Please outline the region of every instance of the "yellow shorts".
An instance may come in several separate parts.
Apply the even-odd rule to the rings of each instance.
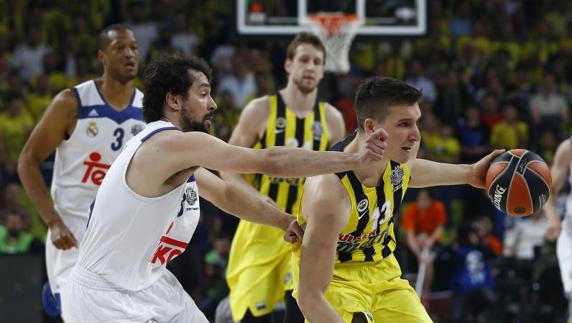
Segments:
[[[346,322],[351,322],[355,313],[364,313],[369,322],[427,323],[432,322],[416,293],[407,281],[398,277],[388,280],[376,280],[379,269],[374,266],[360,265],[362,266],[349,266],[335,269],[334,277],[325,292],[325,297]]]
[[[278,302],[283,301],[285,292],[293,289],[290,245],[283,240],[283,231],[270,227],[243,221],[241,221],[233,239],[227,271],[227,280],[230,291],[230,301],[233,320],[238,321],[242,319],[248,309],[256,317],[271,313]]]

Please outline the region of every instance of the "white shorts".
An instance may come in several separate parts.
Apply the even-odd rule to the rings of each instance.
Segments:
[[[48,230],[45,249],[47,274],[51,289],[54,294],[59,293],[61,282],[62,279],[68,277],[78,258],[79,254],[78,248],[74,248],[66,250],[57,249],[53,244],[51,240],[51,232]],[[79,244],[85,234],[88,217],[73,216],[64,214],[60,214],[65,224],[74,235]]]
[[[65,322],[80,322],[84,323],[101,322],[127,323],[156,322],[162,322],[209,323],[206,318],[170,271],[165,270],[165,274],[157,281],[150,286],[140,291],[133,291],[110,289],[105,283],[93,281],[93,275],[76,266],[68,279],[64,280],[61,291],[62,303],[62,316]]]
[[[564,228],[561,231],[561,233],[557,241],[557,246],[556,251],[561,273],[561,277],[565,293],[572,293],[572,239]],[[563,223],[563,227],[566,225],[566,223]]]

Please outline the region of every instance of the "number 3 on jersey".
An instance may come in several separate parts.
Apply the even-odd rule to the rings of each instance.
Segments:
[[[115,140],[111,145],[111,149],[114,151],[120,150],[123,144],[124,132],[125,131],[121,128],[116,128],[114,132],[113,133],[114,138],[115,136]]]

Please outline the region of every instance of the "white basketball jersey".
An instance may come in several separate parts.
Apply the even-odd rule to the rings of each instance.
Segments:
[[[99,91],[93,79],[80,84],[73,88],[77,98],[79,109],[77,124],[71,136],[57,147],[51,191],[55,207],[58,212],[65,214],[87,217],[89,212],[89,205],[95,198],[96,193],[110,165],[119,154],[126,142],[144,128],[142,109],[142,103],[143,93],[135,89],[129,106],[120,112],[112,108],[105,100]]]
[[[113,288],[129,290],[141,290],[159,279],[166,270],[167,263],[177,256],[184,252],[197,226],[200,214],[198,192],[194,176],[190,177],[187,182],[162,196],[150,198],[141,196],[129,188],[126,181],[127,169],[133,156],[142,143],[157,132],[177,129],[170,122],[157,121],[147,125],[145,129],[130,141],[109,169],[98,193],[89,218],[87,230],[81,245],[79,259],[76,264]]]

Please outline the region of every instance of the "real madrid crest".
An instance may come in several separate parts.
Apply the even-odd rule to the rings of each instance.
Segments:
[[[390,177],[390,180],[393,186],[393,190],[394,192],[401,188],[403,180],[404,172],[403,168],[399,165],[396,166],[396,167],[392,169]]]
[[[139,132],[143,130],[143,125],[142,125],[138,123],[131,127],[131,134],[134,136],[138,134]]]
[[[186,192],[185,197],[188,204],[192,206],[193,205],[194,205],[197,200],[197,193],[193,186],[189,185],[186,189]]]
[[[93,138],[97,136],[99,132],[99,130],[95,121],[91,121],[93,122],[89,122],[88,125],[86,129],[86,135],[89,137]]]

